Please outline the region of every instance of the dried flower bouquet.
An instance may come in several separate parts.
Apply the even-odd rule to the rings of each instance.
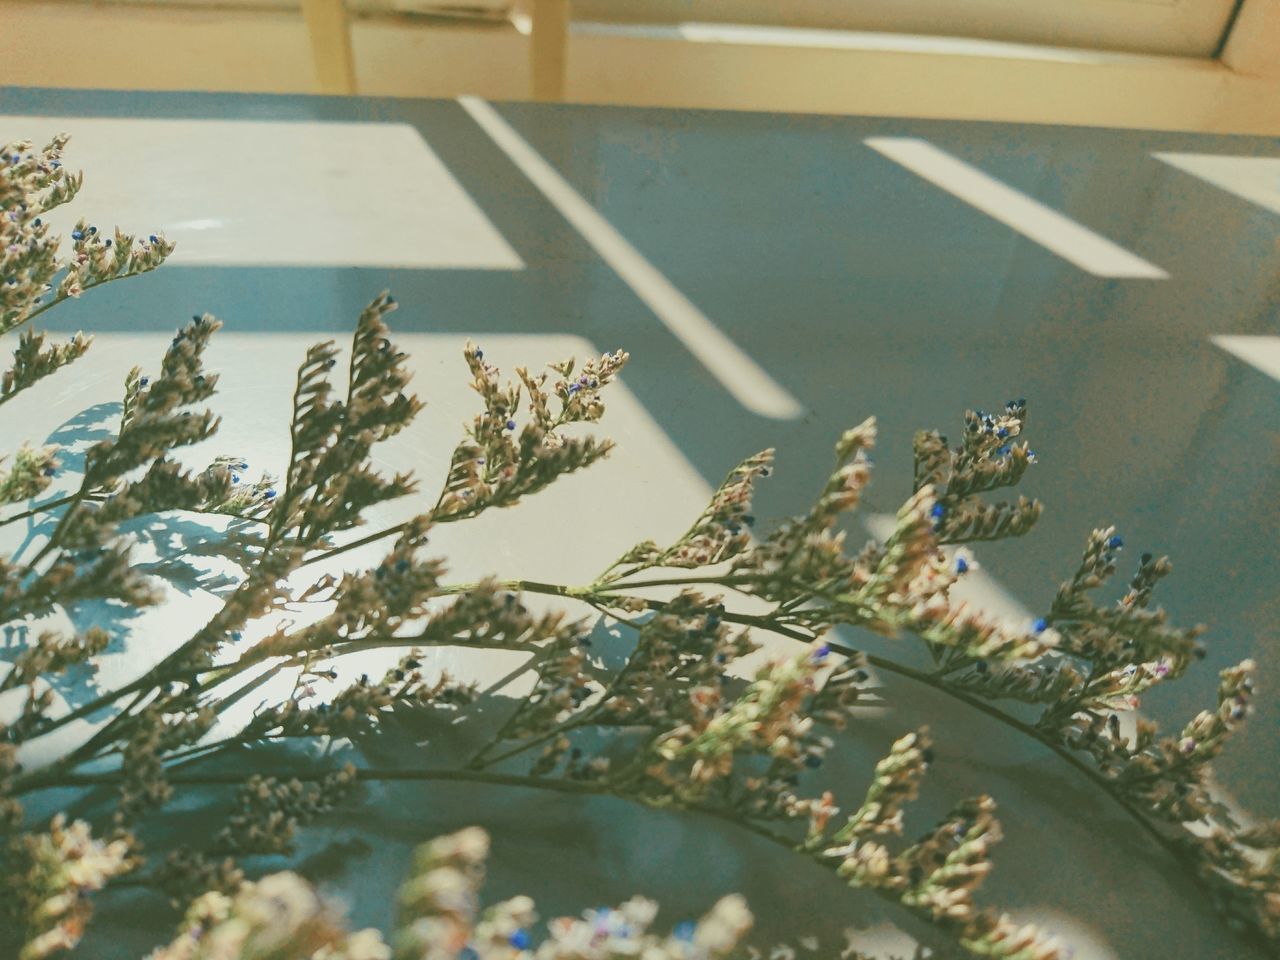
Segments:
[[[753,531],[752,487],[772,470],[771,450],[743,459],[675,543],[639,542],[589,583],[450,582],[444,562],[426,552],[433,528],[514,504],[608,455],[611,445],[583,428],[604,415],[604,395],[629,358],[621,351],[505,381],[475,345],[464,352],[481,410],[466,427],[434,505],[410,521],[370,533],[356,533],[370,507],[416,493],[416,477],[374,469],[375,447],[408,426],[421,407],[385,319],[396,303],[384,293],[361,313],[347,358],[331,341],[309,349],[296,376],[285,473],[253,481],[235,456],[191,469],[176,454],[214,434],[216,377],[202,361],[219,321],[199,315],[177,332],[154,374],[126,379],[115,434],[92,445],[68,496],[41,497],[62,468],[57,448],[22,446],[0,468],[0,526],[38,516],[51,522],[37,550],[0,559],[0,621],[26,638],[0,680],[0,949],[29,960],[73,949],[86,929],[94,893],[115,882],[151,885],[187,909],[179,935],[154,958],[684,958],[747,955],[748,907],[729,895],[701,921],[654,933],[655,904],[641,899],[537,928],[533,902],[521,897],[481,910],[478,893],[489,838],[477,828],[426,843],[400,896],[396,931],[348,933],[336,911],[291,872],[246,879],[242,858],[291,852],[298,830],[349,798],[359,781],[385,778],[474,782],[611,797],[719,818],[780,846],[937,928],[936,954],[1050,960],[1068,955],[1057,939],[976,901],[1001,832],[992,797],[959,798],[948,816],[911,843],[902,839],[905,813],[934,757],[926,729],[906,732],[869,774],[865,795],[838,798],[823,786],[823,764],[861,708],[877,701],[877,674],[896,673],[999,721],[1071,764],[1206,889],[1237,936],[1273,955],[1280,946],[1280,822],[1239,823],[1210,789],[1210,762],[1249,713],[1251,662],[1222,671],[1218,702],[1169,734],[1144,717],[1122,729],[1144,691],[1179,678],[1202,654],[1197,629],[1173,626],[1150,599],[1170,562],[1144,554],[1121,597],[1101,600],[1124,544],[1112,528],[1095,530],[1049,609],[1028,624],[1007,624],[952,597],[951,587],[975,566],[963,544],[1027,534],[1042,511],[1036,500],[991,498],[1018,483],[1035,459],[1025,440],[1026,404],[1017,400],[995,413],[967,412],[957,445],[934,431],[915,435],[915,482],[888,537],[851,551],[842,524],[869,482],[876,426],[870,419],[838,438],[833,468],[809,511],[766,532]],[[32,323],[58,302],[161,265],[173,244],[77,224],[65,260],[44,215],[74,198],[82,180],[62,167],[63,136],[41,150],[10,143],[0,160],[0,331],[19,333],[13,362],[0,383],[0,406],[85,355],[92,337],[53,342]],[[226,548],[241,570],[216,611],[140,677],[75,705],[58,705],[49,678],[93,664],[114,638],[101,628],[72,633],[40,626],[53,611],[96,600],[143,608],[161,600],[153,579],[132,564],[126,522],[172,510],[234,518]],[[432,666],[435,647],[522,653],[535,681],[475,751],[460,760],[428,748],[415,769],[379,770],[358,749],[395,712],[435,713],[465,727],[481,695],[475,683]],[[169,849],[143,848],[142,835],[175,793],[200,783],[234,792],[221,830]],[[319,742],[339,749],[283,775],[210,772],[206,762],[268,741]],[[114,788],[114,814],[102,823],[32,818],[28,799],[55,788]],[[381,647],[406,650],[395,668],[322,697],[314,694],[342,658]],[[921,642],[932,659],[928,670],[852,648],[843,626]],[[592,651],[590,618],[569,616],[575,607],[633,634],[623,665],[606,673]],[[264,672],[295,676],[292,695],[262,703],[248,722],[228,733],[219,718],[258,689]],[[323,614],[246,641],[247,628],[297,604],[320,605]],[[52,758],[30,764],[31,751],[78,722],[92,731]],[[376,566],[337,570],[344,554],[383,541],[389,546]],[[762,636],[786,639],[784,656],[758,656]],[[554,597],[557,609],[534,612],[533,594]]]

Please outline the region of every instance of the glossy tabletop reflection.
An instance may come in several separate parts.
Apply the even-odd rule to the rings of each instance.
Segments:
[[[623,396],[604,424],[623,446],[606,491],[519,508],[465,563],[506,577],[557,564],[566,576],[588,576],[637,536],[677,532],[733,463],[764,446],[777,447],[778,469],[757,494],[760,525],[805,508],[822,480],[839,431],[874,413],[881,424],[876,473],[857,540],[910,494],[912,432],[923,427],[958,434],[963,411],[1028,398],[1030,442],[1039,458],[1020,488],[1047,506],[1030,536],[977,549],[991,602],[1031,618],[1047,607],[1093,527],[1116,524],[1125,541],[1124,576],[1144,551],[1171,556],[1176,570],[1156,594],[1176,622],[1205,622],[1208,657],[1178,684],[1150,695],[1142,709],[1172,726],[1213,702],[1217,670],[1249,656],[1259,661],[1257,711],[1217,765],[1229,797],[1259,814],[1280,813],[1280,659],[1276,650],[1280,359],[1280,140],[983,123],[464,102],[0,89],[0,141],[70,132],[67,163],[86,170],[85,191],[72,212],[178,240],[174,259],[155,274],[106,288],[50,314],[50,327],[96,333],[118,365],[136,345],[155,344],[193,313],[208,311],[224,319],[226,343],[212,363],[225,369],[226,432],[269,462],[282,454],[262,431],[279,425],[252,401],[256,377],[290,373],[308,342],[349,331],[361,306],[386,287],[401,301],[392,326],[458,389],[420,390],[451,415],[431,420],[438,432],[465,415],[459,345],[468,337],[530,366],[572,351],[628,349]],[[1113,807],[1062,764],[918,692],[890,685],[899,698],[847,766],[852,785],[891,735],[929,721],[940,739],[939,810],[958,794],[988,789],[1000,800],[1007,833],[986,898],[1061,930],[1097,960],[1237,958],[1248,955]],[[354,813],[332,828],[367,881],[332,880],[360,923],[380,923],[413,841],[479,817],[502,836],[527,832],[494,868],[495,896],[556,876],[547,913],[641,892],[708,905],[716,894],[742,888],[758,904],[762,944],[789,935],[797,915],[832,933],[866,904],[816,869],[777,874],[788,863],[689,823],[604,802],[531,798],[524,817],[504,799],[398,787],[385,790],[387,817],[375,828]],[[146,947],[142,906],[121,905],[119,949]],[[439,472],[456,433],[438,433],[425,472]],[[112,396],[63,386],[62,411]],[[28,438],[29,423],[3,422],[5,445]],[[663,842],[635,841],[641,822],[657,821]]]

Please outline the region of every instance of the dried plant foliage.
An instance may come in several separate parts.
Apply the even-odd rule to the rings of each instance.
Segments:
[[[851,551],[843,524],[870,480],[875,421],[852,428],[837,441],[833,468],[808,512],[759,533],[750,509],[755,484],[773,470],[771,450],[743,460],[675,543],[640,542],[586,585],[512,581],[450,582],[445,561],[427,554],[433,527],[515,504],[607,455],[611,445],[584,428],[603,417],[605,393],[628,359],[622,351],[505,380],[474,344],[464,352],[480,408],[453,453],[434,507],[393,528],[357,533],[370,507],[416,493],[418,477],[376,469],[377,446],[406,428],[421,408],[386,319],[396,303],[384,293],[360,315],[345,364],[333,341],[309,349],[296,376],[284,475],[249,480],[246,463],[230,455],[193,471],[175,453],[216,433],[216,377],[202,362],[219,322],[199,315],[178,331],[153,376],[128,375],[115,434],[91,446],[68,496],[40,499],[62,467],[59,449],[22,447],[0,467],[0,524],[41,515],[49,531],[31,557],[0,559],[0,624],[24,628],[73,603],[104,599],[136,609],[161,602],[154,573],[133,563],[124,523],[163,512],[234,517],[239,574],[216,611],[135,680],[69,707],[55,704],[49,679],[93,665],[112,637],[97,627],[76,635],[38,627],[0,680],[0,947],[31,960],[74,948],[88,923],[93,893],[120,881],[150,886],[187,910],[178,937],[153,958],[676,958],[744,956],[751,917],[741,899],[727,896],[701,921],[654,933],[655,904],[641,899],[535,928],[534,904],[524,896],[481,910],[479,888],[489,838],[473,829],[425,844],[400,895],[396,930],[348,932],[339,913],[293,873],[250,879],[245,857],[291,853],[299,830],[351,798],[360,781],[384,778],[458,781],[606,796],[724,819],[933,925],[953,949],[979,957],[1046,960],[1068,956],[1057,939],[980,902],[1001,830],[992,797],[956,798],[949,814],[910,843],[903,827],[934,758],[927,729],[906,733],[867,774],[866,794],[840,798],[824,784],[824,762],[839,749],[841,732],[878,693],[871,671],[894,672],[979,709],[1059,755],[1110,797],[1204,886],[1235,928],[1273,952],[1280,943],[1280,823],[1241,823],[1213,794],[1210,763],[1249,714],[1251,662],[1223,671],[1217,703],[1171,734],[1142,717],[1127,736],[1119,720],[1149,688],[1178,679],[1201,655],[1197,629],[1174,626],[1151,599],[1170,562],[1144,554],[1122,597],[1100,601],[1124,545],[1112,528],[1096,529],[1049,610],[1029,623],[1007,623],[952,597],[951,589],[975,564],[960,544],[1027,534],[1042,510],[1038,501],[991,499],[1019,482],[1035,458],[1025,442],[1027,404],[1013,400],[999,414],[967,413],[958,447],[935,432],[915,436],[915,482],[888,536]],[[65,260],[41,215],[73,198],[82,181],[61,167],[62,136],[42,150],[11,143],[0,158],[0,330],[20,330],[12,367],[0,378],[0,404],[78,360],[92,345],[83,335],[53,345],[30,324],[56,302],[159,266],[173,245],[77,225]],[[522,653],[535,682],[468,756],[427,745],[425,767],[388,772],[366,762],[361,748],[398,714],[440,718],[448,731],[473,722],[481,695],[473,681],[432,667],[434,647]],[[160,850],[143,840],[175,795],[198,784],[228,791],[222,828]],[[24,805],[43,790],[113,784],[114,812],[103,822],[36,822]],[[201,771],[204,763],[269,741],[324,744],[326,752],[274,776]],[[934,664],[926,670],[854,649],[836,631],[845,626],[922,642]],[[406,651],[392,669],[329,691],[343,657],[385,647]],[[591,624],[568,609],[603,616],[634,637],[620,664],[606,667],[592,650]],[[219,718],[280,673],[296,678],[290,695],[262,699],[249,722],[229,732]],[[49,762],[27,768],[26,749],[84,719],[93,732]],[[368,568],[314,574],[312,566],[381,541],[387,553]],[[759,636],[791,640],[792,652],[760,663]],[[299,626],[272,615],[307,604],[323,612]],[[565,610],[535,612],[529,594],[558,597]],[[841,955],[860,957],[855,936]]]

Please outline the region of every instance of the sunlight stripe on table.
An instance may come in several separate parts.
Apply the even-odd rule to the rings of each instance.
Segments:
[[[757,414],[774,419],[797,419],[803,412],[802,405],[723,332],[632,245],[508,124],[486,100],[466,95],[458,101],[506,155],[647,306],[743,407]]]
[[[1280,336],[1264,335],[1218,335],[1210,338],[1215,345],[1253,366],[1274,379],[1280,381]]]
[[[1247,201],[1280,215],[1280,157],[1256,157],[1167,152],[1152,153],[1155,158]]]
[[[1143,279],[1168,279],[1168,273],[1047,206],[922,139],[909,137],[870,137],[863,142],[879,153],[1091,274],[1103,277]]]

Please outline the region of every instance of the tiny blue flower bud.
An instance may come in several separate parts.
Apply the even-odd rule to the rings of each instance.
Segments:
[[[506,428],[511,431],[514,431],[516,428],[516,422],[512,419],[508,419],[506,422]]]
[[[691,942],[696,934],[697,926],[693,921],[685,920],[675,925],[672,934],[674,939],[684,942]]]
[[[109,238],[104,241],[104,246],[108,248],[112,246],[112,242],[114,242]]]
[[[235,474],[231,474],[231,484],[238,484],[240,481],[240,477]]]
[[[33,221],[33,225],[37,227],[41,226],[42,222],[41,218],[35,218]]]
[[[395,567],[396,571],[402,573],[409,569],[410,564],[409,564],[408,560],[402,558],[396,562]]]
[[[149,241],[153,244],[158,243],[158,239],[156,235],[153,234],[149,236]]]
[[[147,387],[150,381],[149,377],[140,377],[139,384],[140,387]]]
[[[78,241],[82,240],[84,236],[83,232],[76,230],[72,230],[71,236],[73,240]]]
[[[1007,437],[1009,432],[1007,428],[1002,427],[997,430],[997,437],[1003,438]]]
[[[1123,541],[1121,537],[1117,535],[1110,538],[1107,542],[1107,547],[1114,550],[1123,548]]]
[[[964,557],[956,557],[955,569],[956,575],[963,575],[968,571],[969,565]]]
[[[945,508],[943,504],[939,503],[936,503],[931,510],[931,516],[935,519],[942,519],[945,514]]]
[[[484,356],[483,350],[477,348],[475,352],[475,357],[482,360]]]
[[[531,940],[529,934],[525,929],[522,928],[515,931],[509,938],[509,944],[519,950],[525,950],[530,946]]]
[[[830,647],[826,644],[821,644],[814,652],[812,657],[816,660],[823,660],[830,654]]]
[[[1037,618],[1032,625],[1033,632],[1038,634],[1046,630],[1048,625],[1046,620],[1043,618]]]
[[[276,490],[274,488],[270,488],[265,491],[264,495],[266,499],[270,500],[275,498],[277,494]]]

